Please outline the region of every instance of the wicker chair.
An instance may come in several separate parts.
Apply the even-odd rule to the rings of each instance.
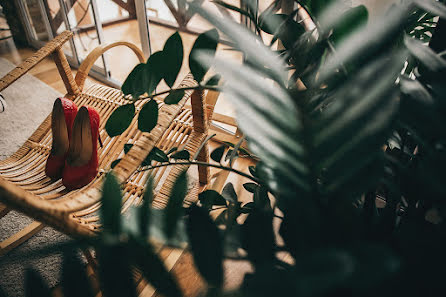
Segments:
[[[141,202],[145,184],[150,174],[154,177],[157,191],[153,206],[162,208],[166,203],[174,180],[187,166],[182,165],[159,168],[150,171],[138,172],[138,167],[155,145],[164,150],[182,145],[192,153],[196,152],[207,135],[208,127],[207,119],[211,117],[218,94],[210,92],[205,100],[204,92],[188,91],[177,105],[169,105],[159,102],[159,118],[157,126],[149,133],[141,133],[134,122],[121,136],[110,138],[104,129],[104,125],[114,109],[126,102],[121,91],[113,88],[95,84],[83,91],[84,83],[89,71],[97,58],[107,50],[116,46],[127,46],[135,53],[140,61],[145,61],[142,52],[135,46],[126,42],[119,42],[104,46],[100,46],[90,53],[82,64],[74,78],[61,46],[73,35],[66,30],[0,80],[0,92],[46,57],[52,54],[67,91],[66,97],[72,100],[79,106],[90,105],[99,111],[101,118],[100,134],[103,141],[103,148],[99,148],[99,173],[95,180],[83,188],[71,192],[66,190],[60,180],[54,181],[45,176],[44,169],[52,141],[51,137],[51,115],[45,120],[19,150],[7,159],[0,162],[0,200],[4,205],[0,205],[0,219],[11,209],[17,210],[37,220],[24,229],[0,243],[1,255],[23,242],[41,229],[45,224],[72,236],[93,236],[100,226],[96,212],[100,206],[101,188],[105,171],[109,170],[112,162],[120,156],[126,143],[133,143],[132,147],[113,170],[114,174],[122,185],[123,197],[122,212],[126,211],[131,206]],[[200,187],[209,182],[209,172],[207,167],[199,167],[199,180],[187,196],[186,201],[195,200]],[[181,82],[180,87],[192,86],[196,83],[190,74]],[[208,161],[208,150],[205,146],[197,158],[202,161]],[[185,108],[185,102],[191,98],[191,108]],[[138,102],[136,106],[138,111],[145,102]]]

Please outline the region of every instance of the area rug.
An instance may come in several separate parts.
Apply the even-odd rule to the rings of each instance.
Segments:
[[[7,104],[4,112],[0,113],[0,160],[12,154],[22,145],[50,113],[54,100],[63,95],[30,74],[26,74],[4,90],[2,94]],[[55,243],[65,242],[70,238],[49,227],[46,227],[30,239],[12,251],[0,258],[0,286],[8,296],[24,296],[23,284],[25,267],[31,267],[39,272],[51,287],[58,284],[61,258],[58,254],[33,260],[25,257],[17,257],[17,255],[23,255],[36,249]],[[23,228],[33,220],[15,211],[11,211],[0,220],[0,242]],[[4,58],[0,58],[0,78],[16,67]]]

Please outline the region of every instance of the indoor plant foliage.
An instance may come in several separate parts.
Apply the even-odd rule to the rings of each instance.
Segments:
[[[197,268],[210,287],[209,293],[253,296],[441,296],[444,291],[446,234],[443,219],[446,214],[444,178],[446,135],[444,131],[446,61],[443,53],[436,53],[423,43],[433,30],[434,16],[446,17],[446,6],[435,0],[405,1],[395,6],[381,19],[366,26],[367,12],[363,6],[344,12],[336,10],[322,11],[329,1],[300,1],[314,18],[317,28],[309,31],[296,18],[297,10],[289,15],[277,14],[277,4],[258,15],[252,7],[245,12],[218,0],[220,5],[246,15],[262,37],[269,34],[273,41],[265,45],[256,35],[241,26],[196,7],[198,12],[228,38],[233,47],[244,54],[244,65],[214,57],[219,35],[215,29],[198,36],[189,58],[189,65],[198,85],[187,89],[210,89],[223,91],[236,107],[238,124],[248,141],[250,152],[261,160],[247,175],[232,168],[233,161],[241,152],[239,142],[225,156],[223,147],[212,152],[213,166],[233,171],[252,180],[243,187],[253,194],[253,202],[241,204],[231,184],[226,185],[221,194],[210,190],[200,193],[198,204],[186,209],[181,206],[187,191],[186,173],[179,176],[165,210],[149,209],[153,190],[149,179],[143,205],[132,210],[131,221],[120,219],[121,197],[114,176],[110,173],[104,185],[102,213],[103,231],[97,239],[86,241],[97,249],[102,288],[106,295],[126,296],[135,295],[130,266],[136,266],[145,278],[165,296],[181,296],[181,291],[158,257],[148,237],[167,244],[184,246],[187,241]],[[183,57],[181,37],[176,32],[167,41],[162,51],[153,54],[146,63],[136,66],[121,88],[130,102],[114,111],[105,127],[113,137],[125,131],[135,114],[134,101],[147,100],[138,115],[138,128],[146,133],[155,127],[158,110],[156,87],[163,79],[171,89],[165,92],[164,104],[176,104],[183,97],[185,89],[173,89]],[[223,292],[223,262],[226,257],[250,261],[254,271],[246,275],[240,289],[234,292]],[[167,153],[155,148],[141,166],[141,170],[184,163],[204,165],[187,151],[173,149]],[[218,85],[218,76],[203,80],[212,65],[225,83]],[[43,286],[35,274],[29,273],[30,286]],[[89,286],[77,286],[76,296],[90,292]],[[68,290],[79,275],[63,278]],[[279,39],[284,49],[273,50],[272,44]],[[217,208],[223,210],[216,220],[210,218]],[[287,253],[292,260],[284,261],[280,254]],[[80,268],[75,261],[64,266]]]

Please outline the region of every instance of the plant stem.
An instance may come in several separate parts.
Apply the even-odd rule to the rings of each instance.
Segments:
[[[212,164],[204,162],[198,161],[181,161],[179,162],[172,162],[164,163],[152,166],[145,167],[141,169],[138,169],[138,171],[142,171],[149,170],[161,167],[176,165],[198,165],[217,168],[230,171],[247,178],[259,184],[261,184],[260,180],[250,175],[238,170],[218,164]]]
[[[142,100],[147,99],[151,99],[155,97],[159,96],[175,91],[186,91],[191,90],[204,89],[216,91],[220,91],[220,89],[219,88],[215,86],[197,85],[198,86],[189,87],[185,87],[173,89],[171,89],[157,93],[151,95],[138,98],[135,100],[134,101]]]

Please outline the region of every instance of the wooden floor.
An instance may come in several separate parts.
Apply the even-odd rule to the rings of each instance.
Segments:
[[[166,265],[176,276],[184,292],[184,296],[196,296],[203,288],[203,281],[195,269],[191,255],[180,250],[165,249],[160,252],[161,257],[165,260]],[[51,59],[47,58],[29,72],[31,74],[61,93],[65,93],[64,87],[55,65]],[[17,65],[36,51],[31,48],[21,48],[17,49],[11,39],[0,42],[0,56],[9,60]],[[225,283],[227,288],[235,288],[241,283],[244,273],[252,268],[248,263],[229,261],[225,261],[226,273],[226,278]],[[233,183],[241,201],[247,202],[252,200],[251,194],[244,190],[242,185],[249,180],[240,177],[234,173],[230,173],[226,180]],[[254,161],[249,159],[239,159],[234,163],[234,168],[248,173],[248,166],[254,164]],[[146,283],[142,282],[139,288],[142,296],[153,296],[153,290]],[[185,45],[186,53],[191,47],[195,37],[183,35],[183,42]],[[219,105],[219,112],[225,113],[227,107],[225,103]],[[122,34],[128,31],[123,27],[117,27],[113,29],[115,33],[122,30]],[[211,148],[215,148],[221,144],[212,141]],[[163,41],[158,44],[154,42],[152,46],[161,48]],[[87,82],[87,84],[98,82],[90,78]],[[163,36],[169,36],[172,32],[167,30]],[[113,60],[118,65],[122,64],[122,61]],[[212,169],[210,174],[215,174],[218,170]],[[183,69],[183,73],[188,71]],[[131,63],[136,64],[136,61]],[[126,58],[121,59],[126,60]]]

